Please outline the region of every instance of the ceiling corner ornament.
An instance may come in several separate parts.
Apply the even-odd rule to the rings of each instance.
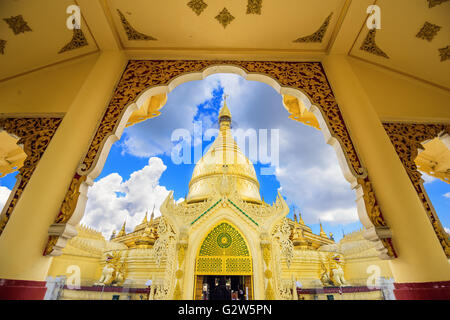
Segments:
[[[186,4],[190,7],[197,15],[198,16],[205,10],[208,5],[202,0],[192,0]]]
[[[29,32],[33,31],[32,30],[28,25],[26,21],[24,20],[22,15],[18,15],[16,16],[12,16],[9,18],[4,18],[4,19],[12,30],[13,30],[14,34],[17,35],[21,33]]]
[[[1,39],[0,40],[0,54],[4,55],[5,53],[6,42],[8,41]]]
[[[450,57],[450,46],[447,46],[447,47],[439,49],[441,60],[441,62],[448,60]]]
[[[157,39],[153,37],[139,32],[135,30],[127,20],[122,12],[118,9],[117,10],[117,11],[120,17],[122,25],[126,33],[128,40],[157,40]]]
[[[415,160],[419,152],[419,148],[422,148],[421,143],[434,138],[443,132],[450,134],[450,125],[438,124],[423,124],[401,123],[391,123],[385,122],[383,125],[417,193],[425,209],[436,234],[439,241],[446,255],[450,258],[450,240],[443,227],[430,201],[423,185],[422,175],[418,170]]]
[[[224,28],[226,28],[228,24],[230,24],[235,18],[235,17],[231,15],[231,14],[227,9],[225,6],[222,11],[215,17]]]
[[[122,119],[126,106],[132,103],[143,91],[152,86],[163,86],[168,84],[171,80],[186,74],[199,73],[209,67],[220,65],[228,65],[240,67],[247,73],[266,75],[276,81],[282,86],[302,90],[321,111],[331,135],[340,143],[350,170],[354,176],[361,180],[364,192],[369,193],[366,197],[366,210],[371,213],[370,217],[375,220],[372,224],[387,225],[382,219],[381,208],[376,207],[377,201],[366,170],[357,152],[344,120],[343,116],[332,91],[321,63],[317,62],[293,62],[218,60],[130,60],[126,67],[110,101],[105,110],[104,115],[78,168],[74,173],[73,179],[61,205],[59,212],[55,218],[55,223],[69,221],[77,205],[81,187],[89,174],[94,170],[107,139],[114,135],[115,129]],[[51,255],[57,249],[58,236],[50,236],[44,251],[46,255]],[[395,251],[390,238],[380,239],[392,258],[395,258]]]
[[[418,38],[430,41],[432,41],[434,37],[435,37],[442,27],[428,22],[425,22],[421,29],[416,36]]]
[[[427,0],[429,4],[429,8],[431,8],[437,5],[439,5],[448,1],[450,0]]]
[[[382,50],[376,45],[375,39],[376,33],[376,29],[370,29],[368,33],[360,48],[360,50],[362,50],[378,56],[380,56],[389,59],[389,56]]]
[[[322,42],[324,36],[328,28],[331,19],[333,14],[333,11],[325,20],[318,30],[312,34],[307,36],[301,37],[293,41],[295,43],[318,43]]]
[[[10,196],[4,206],[0,216],[0,235],[1,235],[13,211],[43,154],[61,122],[63,118],[0,118],[0,128],[4,130],[8,133],[19,137],[17,145],[23,145],[23,150],[27,156],[22,167],[18,170],[19,172],[16,178],[16,183],[12,191]]]
[[[86,39],[82,30],[74,28],[73,31],[73,35],[71,41],[64,46],[58,53],[60,54],[61,53],[79,48],[88,45],[87,39]]]
[[[247,14],[254,14],[261,15],[262,4],[262,0],[248,0],[247,7]]]

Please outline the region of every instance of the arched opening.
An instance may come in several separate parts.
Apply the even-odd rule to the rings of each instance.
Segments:
[[[270,85],[278,93],[283,93],[283,104],[285,108],[291,115],[289,121],[296,120],[314,128],[321,128],[325,141],[337,151],[337,158],[346,178],[357,191],[359,212],[369,229],[374,230],[374,222],[366,212],[366,205],[370,204],[369,211],[373,211],[374,202],[367,203],[364,197],[364,189],[368,178],[363,166],[359,162],[355,150],[346,148],[351,144],[351,139],[342,144],[342,138],[331,134],[330,119],[324,116],[323,110],[310,102],[310,98],[297,89],[282,87],[273,79],[265,75],[245,73],[241,68],[233,66],[214,67],[205,69],[202,73],[188,74],[173,79],[167,86],[150,88],[141,92],[134,102],[123,109],[116,125],[114,133],[101,142],[93,158],[91,153],[89,162],[82,162],[78,169],[72,190],[80,193],[71,197],[68,206],[63,205],[64,210],[70,209],[58,217],[57,222],[50,230],[50,246],[46,252],[52,255],[58,255],[71,235],[58,233],[61,225],[76,225],[81,219],[84,212],[88,187],[94,183],[94,179],[99,175],[105,163],[108,154],[114,141],[120,139],[124,128],[138,122],[157,116],[166,101],[168,93],[178,85],[196,77],[202,79],[213,73],[233,73],[245,78],[256,80]],[[125,249],[130,246],[142,249],[150,248],[155,242],[154,227],[158,225],[157,218],[149,228],[141,223],[142,227],[136,226],[133,232],[140,232],[146,236],[138,242],[123,238],[122,247],[112,249]],[[301,239],[301,233],[313,233],[306,227],[301,225],[300,221],[292,221],[288,227],[295,229],[299,248],[305,244]],[[175,235],[168,238],[172,248],[181,245],[182,228],[174,223],[173,227]],[[286,293],[285,297],[292,295],[292,279],[284,279],[284,284],[272,284],[276,289],[282,290]],[[179,296],[176,287],[167,288],[163,282],[158,282],[161,287],[160,293],[165,291],[169,293],[158,295],[165,297]],[[375,224],[384,228],[383,240],[388,239],[391,235],[379,219]],[[261,299],[269,295],[264,296],[264,289],[265,283],[271,283],[265,279],[259,286]],[[244,204],[235,204],[238,213],[246,216]],[[392,252],[387,251],[385,246],[378,246],[387,259]],[[183,278],[183,274],[174,269],[171,276]],[[328,239],[328,235],[321,228],[319,237]],[[176,256],[172,254],[166,256],[163,260],[168,261]],[[356,158],[349,159],[348,152],[355,152]],[[271,270],[266,268],[265,277],[271,277]],[[128,236],[124,229],[119,231],[120,236]],[[378,240],[378,234],[374,231],[371,239]],[[164,272],[158,267],[158,276],[164,276]],[[313,241],[316,249],[323,243]],[[76,204],[71,215],[70,208],[72,204]],[[282,241],[289,242],[289,235]],[[269,233],[278,232],[269,228]],[[176,269],[177,264],[176,259],[174,263]],[[277,270],[282,274],[284,270]],[[267,205],[264,209],[270,210]],[[281,100],[279,94],[277,99]]]
[[[194,290],[194,300],[230,300],[232,299],[253,300],[253,283],[252,279],[253,273],[251,253],[244,236],[231,224],[225,221],[221,221],[207,232],[196,254],[194,281],[195,285]]]
[[[131,114],[151,96],[159,94],[166,94],[182,83],[192,80],[199,80],[215,73],[235,73],[248,80],[259,81],[270,85],[279,93],[297,98],[307,110],[315,115],[327,144],[332,145],[337,154],[340,166],[345,177],[357,194],[358,212],[361,221],[368,230],[367,236],[373,241],[380,241],[380,256],[386,259],[393,258],[396,254],[392,245],[390,232],[373,197],[373,190],[364,168],[355,150],[349,134],[345,127],[338,107],[333,100],[332,96],[325,96],[312,85],[308,94],[303,93],[300,89],[287,86],[281,86],[279,82],[286,80],[281,77],[275,80],[279,76],[268,68],[267,74],[247,71],[241,66],[235,66],[235,62],[221,65],[204,61],[204,66],[192,64],[179,75],[172,77],[168,74],[167,85],[162,86],[154,85],[150,88],[144,89],[145,84],[137,84],[130,96],[135,101],[123,106],[122,112],[118,114],[116,108],[117,103],[123,104],[122,99],[112,101],[110,107],[114,108],[117,119],[117,123],[109,134],[100,127],[94,140],[95,144],[91,144],[92,152],[88,152],[88,156],[82,161],[72,182],[71,189],[80,190],[76,206],[72,205],[68,212],[61,212],[55,221],[57,224],[66,223],[73,225],[78,223],[83,215],[86,198],[86,193],[93,180],[100,173],[112,144],[120,138]],[[67,240],[65,236],[57,233],[56,229],[51,227],[49,241],[44,254],[59,255]],[[322,71],[323,82],[319,84],[326,87],[331,92],[319,63],[311,67],[307,64],[306,68],[319,68],[313,71],[309,70],[310,75],[307,79],[316,83],[316,77]],[[330,108],[315,105],[309,95],[318,93],[314,100],[322,102]],[[239,62],[248,69],[259,69],[259,67],[245,62]],[[190,68],[200,67],[201,71],[195,72],[185,72]],[[70,198],[66,198],[61,208],[66,208]],[[110,124],[105,124],[105,128],[111,128]],[[142,67],[141,61],[136,66]],[[70,202],[74,203],[71,195]],[[131,67],[130,72],[134,72]]]

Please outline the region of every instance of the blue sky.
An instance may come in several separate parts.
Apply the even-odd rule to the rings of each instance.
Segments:
[[[89,198],[83,222],[107,234],[118,229],[127,219],[127,231],[131,231],[142,219],[146,211],[156,206],[155,213],[159,215],[159,206],[172,189],[176,200],[184,198],[188,191],[188,186],[195,164],[175,164],[170,156],[177,143],[171,141],[171,135],[177,129],[186,129],[192,134],[194,122],[202,121],[202,133],[209,128],[217,128],[217,116],[225,94],[229,95],[227,102],[233,117],[233,129],[256,129],[279,130],[279,166],[272,175],[262,174],[261,168],[268,168],[267,164],[253,162],[261,188],[260,193],[267,203],[274,202],[278,189],[291,207],[301,211],[305,221],[315,233],[319,232],[319,218],[322,222],[326,232],[332,232],[337,240],[341,238],[343,232],[348,233],[361,227],[356,212],[355,195],[339,168],[336,155],[332,147],[326,144],[320,131],[289,119],[289,115],[282,105],[281,97],[272,87],[259,82],[247,81],[236,75],[217,74],[200,81],[192,81],[176,87],[170,94],[160,116],[135,125],[126,129],[120,141],[113,145],[102,172],[89,192]],[[450,186],[440,180],[427,177],[425,187],[444,226],[450,228]],[[0,179],[0,196],[5,196],[15,183],[15,173]],[[204,152],[211,141],[201,141]]]

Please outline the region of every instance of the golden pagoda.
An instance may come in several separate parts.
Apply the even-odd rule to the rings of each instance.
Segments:
[[[96,267],[90,264],[91,274],[96,273],[99,279],[95,284],[110,283],[130,282],[137,286],[143,286],[151,279],[153,283],[149,299],[208,299],[219,277],[225,277],[232,291],[243,287],[247,299],[298,299],[297,286],[299,282],[310,288],[322,288],[326,286],[351,286],[353,281],[360,286],[359,279],[364,277],[365,267],[368,262],[381,265],[386,262],[378,259],[374,245],[368,241],[358,238],[356,249],[373,250],[361,260],[359,256],[349,258],[351,262],[347,264],[347,258],[341,246],[326,234],[320,221],[320,234],[314,234],[303,220],[300,212],[294,212],[294,220],[286,217],[290,210],[280,193],[271,206],[260,198],[259,185],[253,165],[239,148],[231,132],[231,113],[225,101],[219,113],[219,134],[210,148],[195,166],[189,186],[189,191],[184,201],[176,203],[171,192],[160,207],[161,216],[156,218],[154,207],[149,220],[147,211],[142,221],[129,233],[125,232],[126,220],[116,236],[90,255],[98,260]],[[49,275],[58,275],[69,260],[76,265],[78,257],[69,250],[80,243],[81,234],[69,242],[62,256],[54,259]],[[351,298],[381,298],[381,291],[373,292],[369,290]],[[115,275],[119,280],[106,277],[104,273],[111,269],[118,270]],[[383,276],[391,277],[389,267],[383,267]],[[303,298],[313,298],[313,295],[304,293]],[[85,297],[80,290],[78,298]],[[355,245],[351,251],[355,256]]]

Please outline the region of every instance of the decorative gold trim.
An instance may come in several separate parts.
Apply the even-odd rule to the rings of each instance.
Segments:
[[[423,149],[420,143],[434,138],[443,132],[450,134],[450,125],[442,124],[389,123],[382,123],[402,163],[411,180],[432,224],[432,225],[446,255],[450,258],[450,241],[431,203],[423,186],[423,180],[421,174],[418,170],[414,160],[415,160],[418,154],[418,149]]]
[[[416,37],[421,39],[428,40],[430,43],[434,37],[435,37],[442,27],[428,22],[425,22],[421,29],[416,36]]]
[[[197,15],[198,16],[205,10],[208,5],[202,0],[191,0],[191,1],[187,3],[187,6],[191,8]]]
[[[7,41],[6,40],[0,39],[0,52],[3,56],[5,53],[5,49]]]
[[[246,14],[254,14],[261,15],[262,4],[262,0],[248,0]]]
[[[15,35],[17,35],[21,33],[29,32],[33,31],[32,30],[28,25],[26,21],[24,20],[22,15],[18,15],[16,16],[12,16],[9,18],[4,18],[3,20],[7,22],[8,26],[12,29]]]
[[[22,167],[18,170],[19,172],[16,178],[16,183],[0,215],[0,235],[1,235],[13,211],[32,175],[36,167],[63,118],[50,118],[0,118],[0,128],[11,134],[19,137],[17,145],[23,145],[23,149],[27,156]]]
[[[328,28],[331,19],[333,14],[333,12],[330,13],[330,14],[325,20],[318,30],[312,34],[307,36],[301,37],[293,41],[295,43],[321,43]]]
[[[215,17],[224,28],[226,28],[228,24],[230,24],[235,18],[235,17],[231,15],[231,14],[227,9],[225,6],[222,11]]]
[[[87,40],[82,30],[74,28],[73,31],[73,35],[71,41],[64,46],[58,53],[59,54],[68,51],[72,50],[85,46],[89,45],[88,44]]]
[[[157,40],[157,39],[151,36],[142,33],[133,28],[129,22],[127,20],[123,14],[118,8],[117,10],[118,14],[119,14],[122,25],[127,36],[128,40]]]
[[[362,50],[378,56],[380,56],[389,59],[389,56],[382,50],[378,47],[375,41],[376,33],[376,29],[370,29],[368,33],[360,48],[360,50]]]
[[[445,61],[449,59],[450,59],[450,46],[447,46],[447,47],[439,49],[441,60],[441,62]]]
[[[437,5],[439,5],[448,1],[450,0],[427,0],[429,4],[429,8],[431,8]]]
[[[199,73],[210,67],[218,65],[229,65],[239,67],[247,73],[265,75],[277,81],[280,86],[301,90],[311,101],[315,105],[319,107],[331,134],[338,140],[343,150],[350,169],[356,178],[369,179],[354,146],[339,108],[320,62],[286,62],[211,60],[130,60],[126,68],[94,136],[87,152],[81,163],[81,169],[74,176],[71,186],[61,207],[65,208],[66,222],[75,209],[76,202],[71,201],[71,194],[80,189],[82,182],[79,175],[85,176],[89,174],[99,157],[105,141],[112,135],[119,122],[126,107],[135,101],[144,90],[150,87],[167,85],[173,79],[189,73]],[[385,244],[390,252],[394,252],[391,244]],[[372,202],[367,203],[373,203],[376,195],[372,194]],[[48,248],[47,252],[51,252],[53,248]],[[371,207],[366,210],[371,211]]]

